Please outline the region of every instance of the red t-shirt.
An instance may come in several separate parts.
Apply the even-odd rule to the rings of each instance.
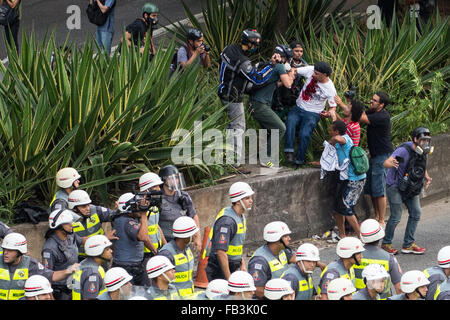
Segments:
[[[347,125],[347,130],[346,132],[352,140],[354,145],[357,146],[359,145],[360,139],[360,126],[358,122],[350,121],[346,120],[348,119],[343,119],[343,120]]]

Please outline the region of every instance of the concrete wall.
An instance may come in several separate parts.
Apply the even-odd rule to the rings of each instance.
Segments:
[[[295,171],[289,171],[271,176],[263,176],[246,179],[255,191],[254,206],[248,216],[247,247],[254,247],[262,242],[263,227],[271,221],[280,220],[288,224],[293,233],[292,238],[298,239],[322,233],[335,224],[332,215],[333,191],[329,184],[329,179],[320,180],[320,169],[302,169]],[[422,195],[423,202],[443,197],[450,196],[450,133],[432,138],[435,149],[428,162],[429,173],[433,180],[429,189],[424,191]],[[192,197],[201,222],[202,232],[204,227],[211,226],[217,213],[224,207],[230,205],[227,194],[231,183],[226,183],[221,185],[195,190],[189,192]],[[43,236],[48,227],[47,223],[43,222],[37,225],[25,224],[12,226],[14,230],[24,234],[28,240],[30,254],[40,260],[40,253],[43,243]],[[359,219],[363,220],[369,217],[371,213],[370,197],[362,197],[356,209]]]

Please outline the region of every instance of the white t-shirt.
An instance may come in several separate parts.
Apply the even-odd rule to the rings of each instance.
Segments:
[[[306,78],[305,83],[296,102],[297,106],[309,112],[320,113],[325,109],[327,99],[330,107],[337,107],[336,102],[333,100],[337,93],[335,87],[333,83],[330,78],[327,83],[321,83],[317,82],[314,86],[311,82],[313,80],[312,76],[314,73],[314,66],[298,67],[297,70],[298,74]]]

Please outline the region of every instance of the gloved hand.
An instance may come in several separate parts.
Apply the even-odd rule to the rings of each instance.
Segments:
[[[188,195],[184,194],[180,194],[179,199],[178,197],[178,202],[181,206],[183,211],[184,210],[187,210],[188,206],[190,205],[192,201]]]

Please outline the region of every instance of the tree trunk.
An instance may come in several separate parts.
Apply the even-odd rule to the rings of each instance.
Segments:
[[[289,0],[278,0],[276,16],[276,20],[275,31],[276,34],[280,34],[284,36],[287,30],[287,22],[289,6]]]

